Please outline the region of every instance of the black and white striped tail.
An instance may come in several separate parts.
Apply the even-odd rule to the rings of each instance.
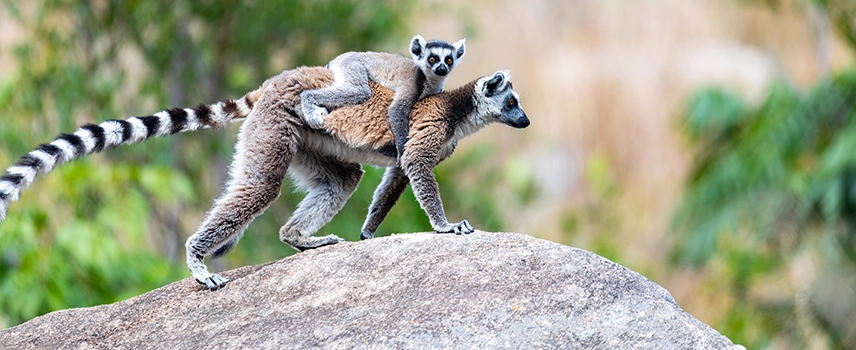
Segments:
[[[166,136],[181,132],[193,131],[205,128],[221,128],[230,123],[247,117],[254,106],[248,95],[238,100],[225,100],[209,105],[200,105],[195,108],[173,108],[143,117],[132,117],[125,120],[108,120],[97,125],[91,124],[80,127],[73,134],[62,134],[53,141],[39,146],[23,157],[14,165],[6,169],[6,173],[0,179],[0,222],[4,221],[10,203],[19,199],[20,193],[29,186],[39,174],[46,174],[57,166],[74,159],[100,151],[107,147],[113,147],[141,142],[149,138]]]

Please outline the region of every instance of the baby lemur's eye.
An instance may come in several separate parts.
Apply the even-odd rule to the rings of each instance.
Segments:
[[[434,63],[438,60],[434,57],[429,57],[428,62],[433,64]]]
[[[516,104],[516,100],[513,98],[511,98],[510,100],[509,98],[508,105],[511,107],[515,105]]]
[[[453,61],[451,58],[446,58],[446,61],[445,61],[447,65],[452,65]]]

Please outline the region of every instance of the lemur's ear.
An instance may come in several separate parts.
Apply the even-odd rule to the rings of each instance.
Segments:
[[[411,53],[415,60],[419,60],[422,58],[426,44],[426,40],[419,35],[413,37],[411,42],[410,49]]]
[[[465,53],[465,43],[466,39],[464,38],[454,43],[453,46],[455,49],[456,60],[459,59],[463,57]]]
[[[497,72],[490,80],[485,83],[486,96],[490,96],[494,95],[503,84],[505,80],[505,75],[501,72]]]
[[[510,70],[506,69],[502,70],[500,70],[495,73],[498,74],[502,74],[504,77],[506,81],[510,81],[511,77],[511,75]]]

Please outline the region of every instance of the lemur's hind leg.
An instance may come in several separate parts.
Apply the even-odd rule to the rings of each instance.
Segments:
[[[203,261],[205,257],[222,255],[237,243],[249,223],[266,209],[279,195],[288,166],[296,151],[298,142],[297,123],[299,118],[291,112],[271,108],[250,116],[241,128],[235,154],[230,173],[231,177],[224,192],[217,200],[196,232],[186,241],[187,263],[193,277],[200,283],[213,290],[224,286],[228,279],[209,272]]]
[[[334,234],[321,237],[311,236],[331,220],[333,216],[341,210],[347,200],[356,189],[364,173],[362,167],[357,163],[344,163],[332,157],[321,156],[307,152],[299,152],[291,168],[293,176],[300,186],[308,189],[308,194],[300,203],[290,219],[280,230],[280,240],[300,251],[337,243],[343,240]]]
[[[369,78],[364,62],[353,55],[346,54],[331,61],[328,67],[334,74],[334,84],[324,88],[302,91],[301,96],[301,104],[305,122],[312,128],[318,129],[322,127],[324,118],[329,113],[326,107],[335,108],[360,104],[368,100],[372,94],[368,84]]]
[[[238,242],[248,224],[261,213],[277,198],[280,191],[280,186],[258,186],[252,182],[238,181],[232,181],[225,193],[216,201],[214,206],[209,212],[197,231],[186,241],[187,257],[187,263],[193,277],[199,282],[211,289],[217,289],[225,285],[229,280],[219,275],[210,273],[202,260],[206,257],[217,257],[225,253]]]

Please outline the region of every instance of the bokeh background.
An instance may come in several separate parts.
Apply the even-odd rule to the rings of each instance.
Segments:
[[[4,0],[0,9],[0,163],[9,165],[30,149],[82,124],[239,97],[279,71],[301,65],[322,65],[341,52],[355,49],[404,53],[413,34],[452,42],[467,37],[467,55],[446,84],[449,88],[507,68],[533,125],[523,131],[495,125],[462,142],[455,155],[436,169],[449,219],[467,219],[479,229],[520,232],[595,252],[631,268],[668,289],[685,310],[747,348],[796,349],[856,348],[856,98],[856,2],[849,0],[586,0],[474,1],[462,4],[452,0],[400,1],[33,1]],[[184,263],[183,241],[192,234],[224,182],[237,127],[180,135],[108,151],[69,164],[39,180],[13,205],[0,229],[0,327],[8,327],[53,310],[119,301],[188,276]],[[208,265],[218,270],[275,260],[295,252],[278,241],[278,231],[302,196],[287,185],[280,200],[250,226],[234,252]],[[381,170],[369,167],[363,182],[344,210],[322,230],[355,241]],[[379,235],[430,230],[426,217],[408,191],[380,228]]]

